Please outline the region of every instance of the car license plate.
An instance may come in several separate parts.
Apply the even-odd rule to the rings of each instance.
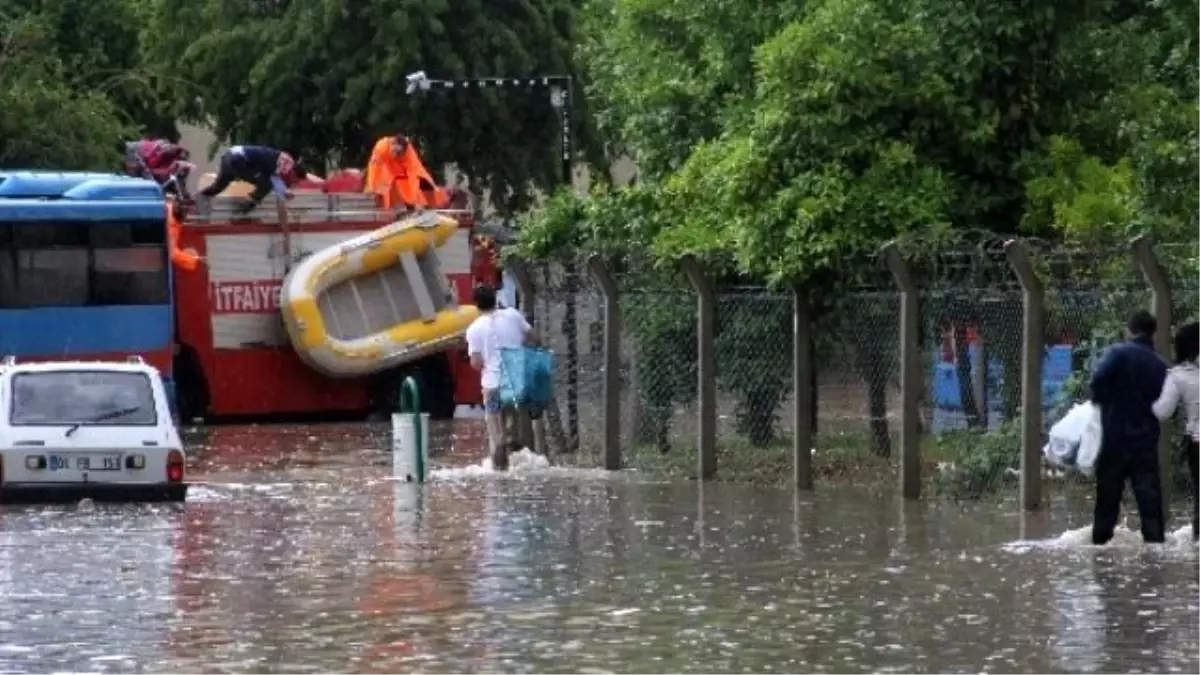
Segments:
[[[80,471],[118,471],[122,469],[121,454],[91,454],[87,455],[49,455],[48,462],[50,471],[65,470],[73,468]]]

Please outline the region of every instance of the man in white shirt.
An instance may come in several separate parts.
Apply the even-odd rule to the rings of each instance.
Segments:
[[[1177,333],[1174,340],[1175,354],[1178,364],[1169,370],[1158,399],[1153,403],[1153,411],[1158,418],[1164,421],[1170,418],[1179,407],[1184,408],[1186,417],[1186,431],[1182,443],[1189,470],[1189,482],[1192,494],[1192,531],[1194,540],[1200,539],[1200,462],[1200,391],[1200,367],[1197,362],[1200,355],[1200,324],[1192,322],[1183,326]]]
[[[507,470],[512,429],[515,425],[514,410],[506,409],[501,405],[499,393],[502,374],[501,351],[507,348],[517,348],[535,341],[533,328],[518,310],[510,308],[497,309],[496,294],[492,287],[484,285],[475,288],[473,300],[481,314],[471,325],[465,333],[471,365],[481,372],[481,378],[490,451],[495,470]]]

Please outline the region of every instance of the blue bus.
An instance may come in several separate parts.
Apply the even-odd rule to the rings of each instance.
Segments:
[[[113,360],[138,355],[160,370],[170,384],[173,349],[173,299],[165,199],[159,186],[152,181],[105,173],[18,171],[0,170],[0,356],[14,356],[21,360]]]

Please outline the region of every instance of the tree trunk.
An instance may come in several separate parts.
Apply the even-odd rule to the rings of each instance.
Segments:
[[[754,447],[765,447],[775,440],[775,419],[780,399],[778,391],[762,390],[745,392],[743,400],[739,402],[737,418],[738,432],[746,438]]]
[[[955,363],[960,399],[968,428],[974,429],[986,426],[981,422],[980,411],[976,399],[974,390],[967,332],[966,325],[960,321],[953,324],[953,336],[955,347]]]

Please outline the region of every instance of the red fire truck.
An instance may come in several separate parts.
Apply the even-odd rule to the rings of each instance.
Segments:
[[[361,173],[349,170],[298,192],[289,205],[287,245],[279,225],[271,220],[218,220],[189,213],[181,225],[178,247],[193,250],[205,261],[194,270],[177,272],[174,284],[177,318],[177,351],[174,365],[176,397],[182,419],[303,415],[355,416],[386,411],[392,404],[391,397],[404,377],[413,374],[421,384],[424,408],[436,418],[452,417],[458,405],[478,405],[481,401],[479,380],[462,347],[413,362],[398,371],[360,379],[333,379],[313,371],[299,359],[288,342],[279,308],[279,292],[289,264],[283,253],[289,248],[293,260],[394,222],[396,215],[379,207],[374,194],[363,194]],[[478,246],[472,234],[473,218],[462,210],[460,233],[437,251],[442,265],[461,302],[470,303],[474,279],[495,280],[496,260],[489,246]]]

